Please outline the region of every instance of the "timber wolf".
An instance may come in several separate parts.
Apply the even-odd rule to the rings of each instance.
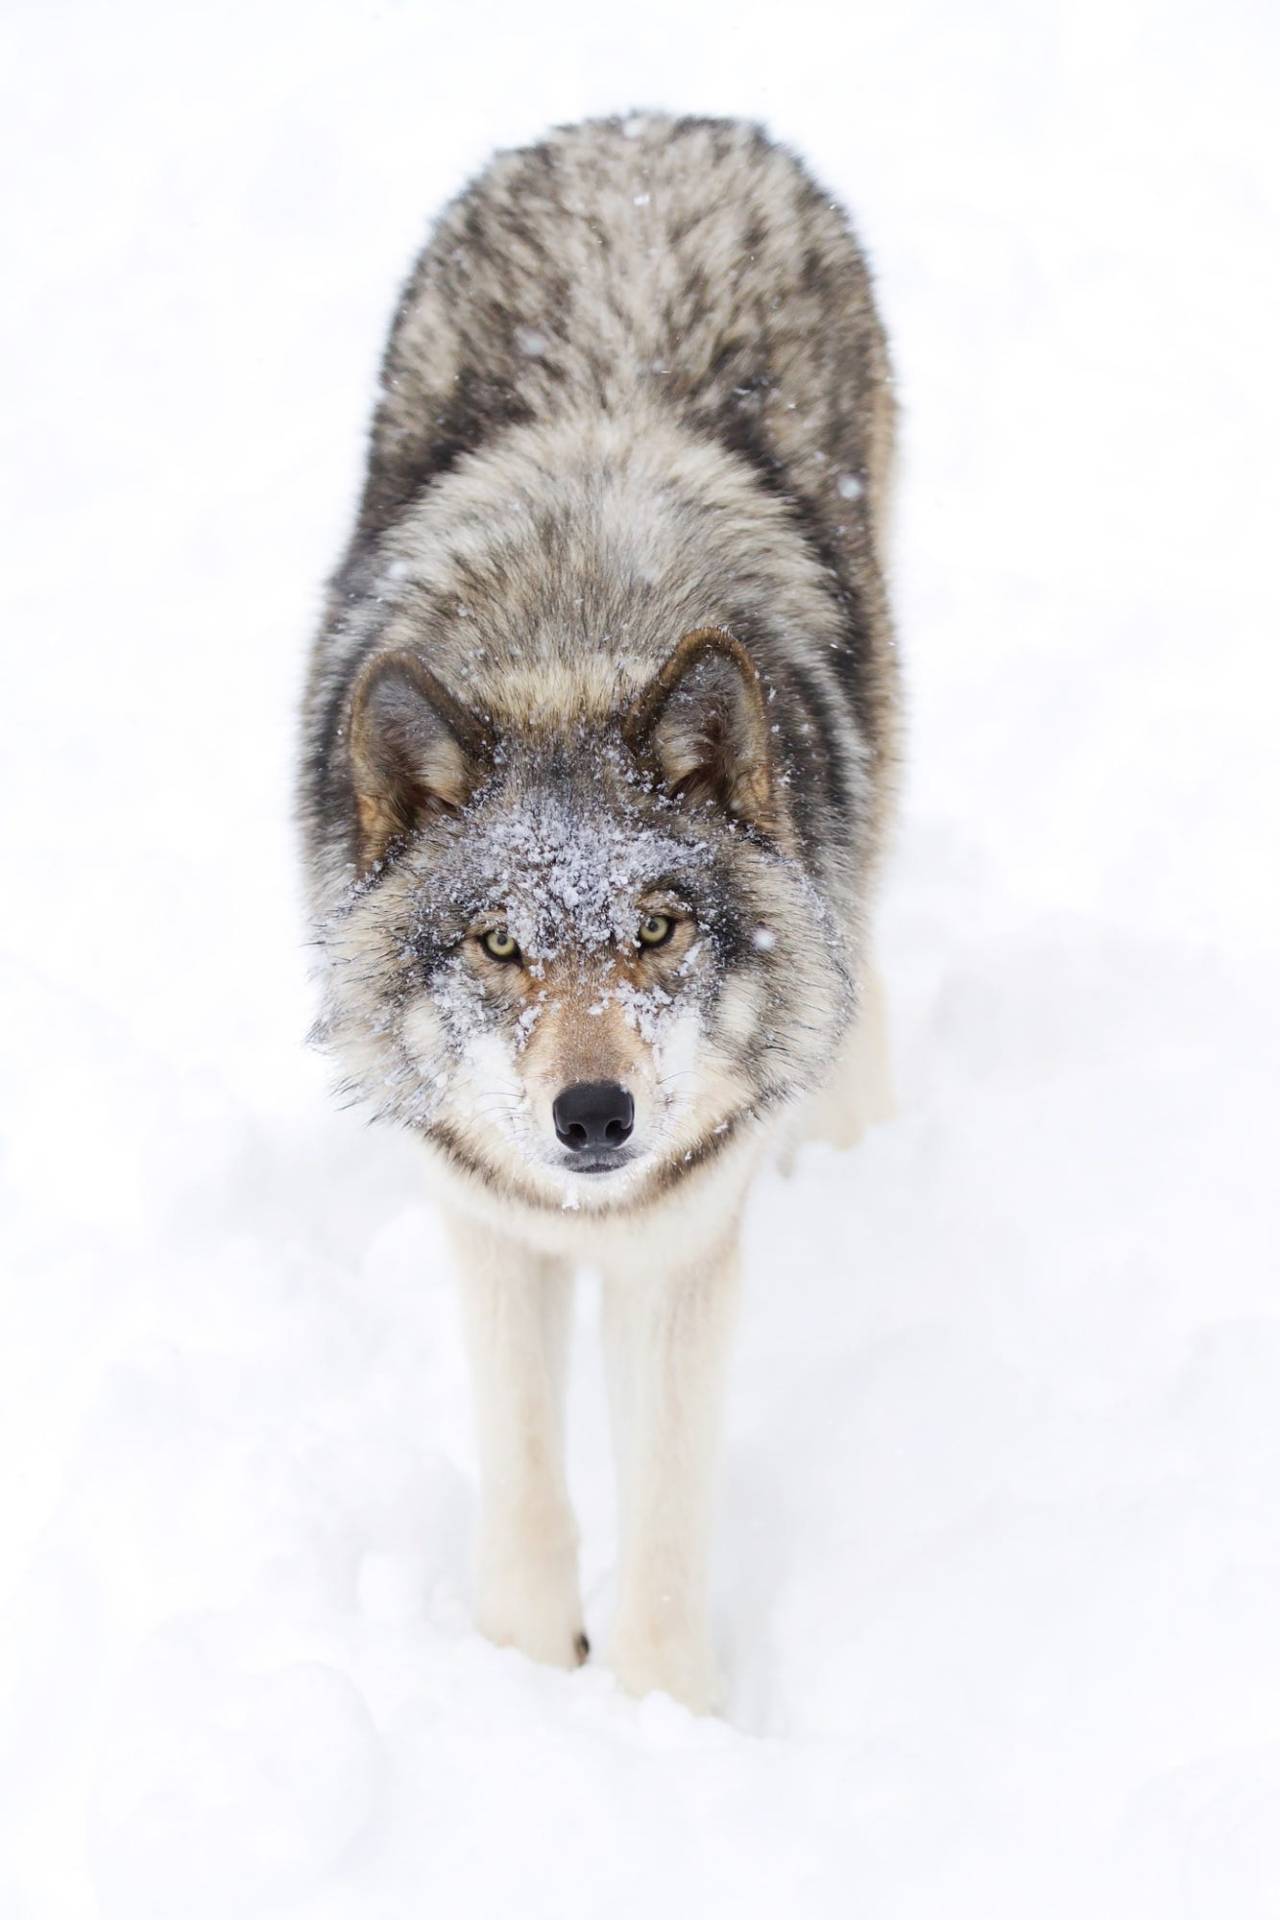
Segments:
[[[869,930],[896,764],[897,673],[882,564],[894,423],[889,362],[864,259],[844,217],[795,156],[748,123],[645,114],[561,128],[528,149],[502,153],[443,213],[408,282],[390,331],[356,528],[332,584],[305,697],[301,814],[324,996],[319,1031],[351,1093],[419,1137],[456,1245],[477,1412],[482,1492],[476,1575],[476,1619],[491,1639],[567,1667],[587,1657],[572,1519],[561,1453],[566,1344],[574,1263],[599,1268],[622,1511],[618,1607],[607,1656],[626,1689],[663,1689],[699,1711],[718,1700],[706,1595],[716,1433],[745,1192],[763,1157],[816,1101],[824,1128],[851,1135],[883,1098]]]

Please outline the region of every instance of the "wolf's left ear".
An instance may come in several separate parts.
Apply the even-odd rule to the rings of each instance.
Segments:
[[[699,804],[710,802],[772,834],[779,826],[764,697],[758,673],[743,645],[722,629],[707,626],[686,634],[654,680],[641,693],[623,720],[623,738],[639,760],[652,770],[674,796]]]
[[[490,751],[485,728],[410,651],[377,654],[359,674],[352,695],[349,742],[361,870],[367,871],[395,841],[411,834],[429,815],[458,810],[490,769]]]

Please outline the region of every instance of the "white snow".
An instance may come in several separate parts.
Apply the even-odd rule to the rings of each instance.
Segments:
[[[67,4],[4,10],[3,149],[6,684],[0,1396],[0,1913],[15,1920],[457,1920],[790,1914],[870,1920],[1264,1920],[1280,1898],[1280,1318],[1277,1287],[1276,498],[1276,19],[1251,5],[1023,4],[650,8],[642,33],[587,8]],[[475,1464],[447,1253],[409,1142],[337,1108],[303,1039],[311,1014],[289,809],[295,702],[322,580],[348,530],[385,321],[426,219],[491,150],[561,120],[649,103],[763,115],[858,212],[895,340],[905,414],[896,594],[910,685],[910,771],[878,941],[892,1006],[900,1113],[847,1158],[813,1147],[753,1200],[716,1557],[728,1721],[620,1698],[598,1662],[570,1678],[489,1648],[467,1622]],[[605,1642],[615,1553],[606,1428],[589,1283],[580,1309],[570,1448],[592,1640]]]

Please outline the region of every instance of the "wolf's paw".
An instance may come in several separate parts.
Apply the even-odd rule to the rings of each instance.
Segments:
[[[482,1562],[477,1581],[475,1617],[478,1630],[497,1646],[511,1646],[540,1663],[573,1670],[586,1660],[590,1646],[584,1630],[575,1551],[552,1554],[487,1556]]]
[[[677,1631],[668,1625],[636,1627],[622,1621],[614,1632],[608,1662],[623,1689],[638,1699],[654,1691],[664,1692],[698,1715],[716,1712],[720,1704],[719,1677],[707,1634]]]

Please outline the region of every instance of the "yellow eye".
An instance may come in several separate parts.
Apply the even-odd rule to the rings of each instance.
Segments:
[[[640,924],[637,937],[640,945],[647,948],[656,948],[663,945],[671,938],[675,925],[674,919],[669,916],[661,914],[654,914],[646,917]]]
[[[519,947],[505,926],[491,929],[481,936],[481,945],[489,956],[497,961],[509,963],[517,962],[520,957]]]

